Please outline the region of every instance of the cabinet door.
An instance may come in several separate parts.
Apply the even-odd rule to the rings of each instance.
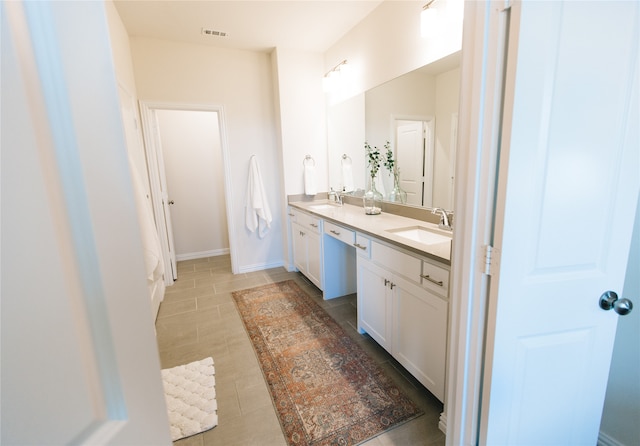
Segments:
[[[305,237],[305,233],[302,228],[299,224],[292,224],[292,232],[293,250],[294,264],[299,271],[305,275],[307,275],[307,241]]]
[[[370,261],[358,256],[357,263],[358,305],[358,329],[367,333],[382,346],[389,351],[391,347],[391,323],[392,323],[390,303],[391,290],[389,286],[390,284],[390,274]]]
[[[304,237],[306,239],[307,249],[307,273],[306,275],[318,288],[323,289],[322,282],[322,258],[321,239],[319,234],[312,231],[307,231]]]
[[[418,286],[399,277],[394,277],[393,315],[394,322],[393,345],[392,354],[404,367],[442,402],[444,398],[447,325],[447,315],[448,307],[447,302]]]

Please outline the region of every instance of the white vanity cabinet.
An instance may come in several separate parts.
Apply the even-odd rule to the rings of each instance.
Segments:
[[[417,379],[439,399],[443,401],[444,397],[448,304],[447,300],[448,280],[448,271],[444,265],[438,267],[431,261],[374,240],[368,245],[363,240],[363,246],[370,246],[370,257],[366,254],[369,250],[361,249],[357,258],[358,294],[358,329],[367,333],[390,353]],[[443,278],[442,271],[446,272],[446,284],[439,285],[424,279],[424,275],[438,282]],[[440,275],[434,276],[431,268],[436,268]],[[432,286],[436,288],[440,293],[432,291]]]
[[[371,261],[358,257],[357,263],[358,303],[358,328],[360,332],[365,332],[388,351],[392,350],[392,326],[393,318],[392,299],[393,290],[391,286],[393,275],[383,268]]]
[[[324,289],[322,264],[323,266],[322,243],[322,219],[295,209],[290,209],[289,212],[292,233],[294,265],[303,274],[315,285],[322,290]]]

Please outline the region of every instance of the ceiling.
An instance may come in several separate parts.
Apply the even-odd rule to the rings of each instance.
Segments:
[[[382,0],[337,1],[331,0],[299,0],[277,1],[266,0],[250,1],[235,0],[231,1],[194,0],[115,0],[114,3],[130,36],[139,36],[229,48],[268,52],[277,47],[323,53],[380,4]],[[226,37],[202,34],[202,28],[227,33]]]

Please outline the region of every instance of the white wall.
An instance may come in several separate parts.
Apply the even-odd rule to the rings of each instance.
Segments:
[[[206,257],[228,253],[229,245],[224,192],[224,178],[218,118],[218,113],[211,111],[157,110],[156,113],[162,148],[169,199],[174,202],[170,209],[176,256],[178,260]]]
[[[326,192],[328,179],[326,141],[326,117],[322,87],[323,61],[321,54],[281,48],[277,48],[272,55],[277,72],[276,85],[278,93],[277,98],[279,114],[279,128],[283,163],[285,195],[304,193],[303,170],[302,162],[307,154],[314,159],[318,177],[317,190]]]
[[[217,48],[209,46],[189,44],[137,37],[132,37],[131,44],[137,91],[141,100],[182,103],[220,105],[224,107],[227,140],[229,152],[232,213],[228,216],[231,230],[235,237],[231,237],[232,249],[237,257],[237,268],[241,272],[283,265],[283,252],[282,215],[277,211],[283,207],[281,184],[281,168],[277,146],[272,75],[269,54]],[[250,233],[244,226],[244,216],[249,160],[252,155],[257,156],[274,220],[268,233],[264,239],[259,239],[256,233]]]
[[[639,196],[625,282],[621,297],[625,297],[633,301],[635,306],[632,312],[623,317],[619,317],[603,415],[601,425],[601,432],[618,442],[618,444],[628,446],[640,444],[640,377],[640,225],[640,196]]]
[[[328,182],[326,116],[322,86],[323,64],[321,54],[283,48],[277,48],[271,54],[271,59],[275,100],[277,134],[281,180],[284,204],[287,196],[305,193],[304,187],[303,164],[306,155],[312,156],[315,164],[318,192],[325,192],[329,189]],[[283,225],[285,229],[283,238],[285,258],[284,262],[288,270],[294,270],[289,227]],[[287,221],[286,210],[284,205],[278,211],[283,221]]]
[[[460,50],[462,41],[462,0],[449,0],[445,2],[434,2],[433,7],[441,11],[441,29],[427,37],[421,37],[420,23],[421,11],[426,1],[385,1],[325,53],[325,72],[342,60],[347,59],[351,73],[349,77],[350,88],[342,93],[346,98],[362,92]],[[331,102],[336,102],[338,98],[333,98]]]

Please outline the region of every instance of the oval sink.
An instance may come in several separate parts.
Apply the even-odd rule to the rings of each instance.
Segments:
[[[401,237],[417,242],[430,245],[447,242],[451,242],[451,237],[434,231],[428,228],[421,226],[413,226],[388,230],[386,231]]]

